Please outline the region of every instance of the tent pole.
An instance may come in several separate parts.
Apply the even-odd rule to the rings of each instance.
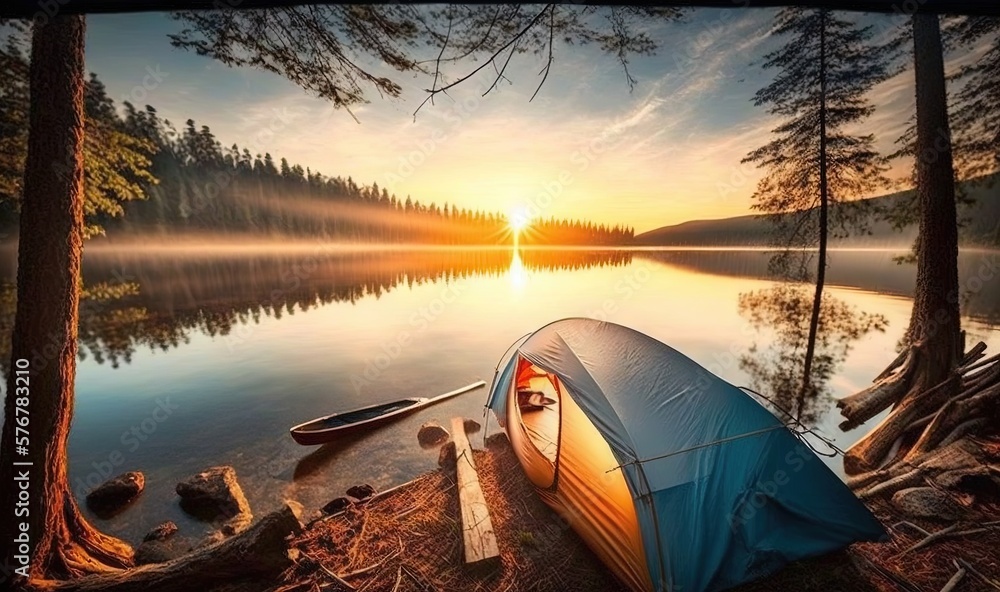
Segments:
[[[652,498],[652,491],[641,462],[637,462],[636,466],[643,483],[644,491],[640,496],[648,504],[653,520],[656,544],[656,553],[658,558],[659,574],[660,583],[667,585],[666,592],[672,592],[673,586],[671,580],[668,580],[665,567],[667,557],[664,553],[660,532],[658,518],[655,505]],[[656,586],[657,592],[659,592],[660,587]]]

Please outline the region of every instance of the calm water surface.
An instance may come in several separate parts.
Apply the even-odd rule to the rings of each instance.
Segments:
[[[288,435],[289,426],[321,415],[404,397],[433,396],[481,379],[490,381],[499,358],[513,341],[544,324],[569,316],[595,317],[630,326],[667,343],[734,384],[750,386],[780,398],[785,384],[796,379],[808,289],[784,290],[767,274],[767,252],[711,250],[576,251],[444,250],[336,250],[307,245],[300,248],[187,250],[89,249],[84,259],[85,284],[97,295],[83,302],[75,418],[70,439],[70,479],[81,498],[110,460],[120,460],[114,471],[143,470],[147,491],[126,512],[107,520],[92,518],[101,529],[137,543],[148,529],[169,518],[194,538],[208,529],[181,512],[173,489],[178,481],[211,465],[234,465],[256,517],[276,508],[284,499],[295,499],[312,511],[360,481],[385,489],[436,467],[437,450],[423,450],[415,440],[419,424],[433,419],[445,425],[456,414],[483,421],[484,388],[437,405],[369,434],[322,448],[298,446]],[[832,254],[828,341],[819,351],[827,360],[829,379],[803,412],[819,430],[845,448],[865,431],[840,432],[834,399],[861,389],[895,357],[894,348],[909,318],[914,269],[892,263],[890,251],[839,251]],[[964,251],[961,260],[965,323],[970,344],[983,339],[995,353],[1000,347],[1000,281],[989,279],[1000,254]],[[10,291],[14,257],[9,256],[2,271]]]

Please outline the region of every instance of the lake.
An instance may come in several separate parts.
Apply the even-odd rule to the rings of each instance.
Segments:
[[[812,287],[784,287],[768,274],[768,251],[693,249],[602,250],[403,249],[292,244],[279,246],[182,246],[86,247],[83,278],[88,295],[81,304],[80,358],[76,389],[76,413],[70,438],[70,480],[80,499],[108,471],[143,470],[147,490],[129,509],[108,520],[90,516],[98,528],[137,544],[151,527],[167,519],[177,521],[183,535],[195,537],[208,530],[178,508],[175,483],[212,465],[233,465],[257,518],[293,498],[310,512],[363,481],[383,490],[437,467],[438,450],[420,448],[415,435],[421,423],[434,420],[444,425],[456,414],[482,421],[487,388],[448,400],[369,434],[320,448],[298,446],[288,436],[288,427],[317,416],[399,398],[433,396],[481,379],[490,381],[504,351],[518,338],[560,317],[587,316],[626,325],[665,342],[732,383],[762,391],[784,408],[794,405],[788,391],[799,379],[802,339]],[[895,347],[908,322],[915,269],[891,261],[898,251],[844,250],[831,253],[823,337],[818,352],[819,390],[801,411],[806,420],[843,449],[867,429],[841,433],[834,399],[864,388],[895,356]],[[1000,347],[1000,252],[964,251],[960,263],[967,344],[985,340],[994,354]],[[2,261],[4,327],[10,328],[15,258],[9,251]],[[838,458],[826,459],[839,472]]]

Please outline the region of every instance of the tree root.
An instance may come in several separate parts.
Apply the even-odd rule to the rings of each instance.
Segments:
[[[859,475],[852,486],[870,488],[873,480],[897,477],[876,471],[899,442],[913,441],[907,435],[919,430],[918,439],[902,454],[893,454],[888,463],[915,465],[915,460],[934,450],[976,433],[990,425],[988,417],[1000,409],[1000,355],[984,359],[985,344],[980,342],[964,357],[960,366],[950,378],[928,389],[922,387],[922,370],[918,362],[924,358],[918,345],[911,347],[901,370],[891,372],[892,366],[899,366],[898,358],[882,376],[881,381],[859,393],[843,399],[838,405],[846,419],[841,425],[841,429],[849,429],[871,414],[880,412],[879,406],[891,403],[886,393],[900,389],[907,389],[894,409],[874,428],[846,451],[844,464],[847,475]]]
[[[81,514],[71,491],[67,487],[62,493],[62,514],[64,519],[51,525],[50,552],[38,554],[48,559],[44,564],[33,567],[32,574],[42,573],[51,578],[68,579],[78,578],[94,574],[105,574],[114,573],[134,565],[132,547],[124,541],[98,531]]]
[[[879,462],[886,454],[895,440],[901,436],[910,423],[932,413],[949,399],[953,385],[959,384],[956,376],[922,394],[908,393],[899,404],[883,421],[846,451],[844,461],[845,471],[850,475],[876,468]]]
[[[980,449],[973,443],[966,439],[959,439],[952,443],[935,449],[915,458],[910,462],[898,462],[889,467],[848,478],[847,483],[860,499],[869,499],[881,496],[891,496],[899,490],[917,485],[928,479],[933,479],[946,473],[981,475],[985,462]]]
[[[883,372],[873,385],[853,395],[840,399],[837,403],[837,407],[841,409],[841,414],[847,419],[839,425],[842,430],[847,431],[862,424],[875,416],[883,410],[900,400],[906,393],[916,371],[918,355],[914,348],[909,348],[905,353],[901,369],[894,372]],[[887,371],[899,365],[898,358],[890,366]]]
[[[168,562],[145,565],[131,569],[91,575],[63,581],[49,580],[32,580],[29,584],[31,589],[40,592],[127,592],[137,590],[156,590],[160,592],[180,592],[209,588],[213,585],[250,579],[275,578],[292,563],[289,553],[287,536],[301,532],[302,525],[294,511],[287,505],[284,509],[265,516],[255,525],[231,538],[198,550]]]

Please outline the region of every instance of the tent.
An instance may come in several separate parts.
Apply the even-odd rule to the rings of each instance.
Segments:
[[[498,368],[486,403],[506,432],[527,476],[545,502],[561,515],[623,582],[636,592],[707,592],[726,589],[775,572],[789,561],[829,553],[856,541],[876,541],[886,537],[885,529],[837,476],[793,432],[753,398],[665,344],[627,327],[593,319],[572,318],[548,324],[515,343]]]

